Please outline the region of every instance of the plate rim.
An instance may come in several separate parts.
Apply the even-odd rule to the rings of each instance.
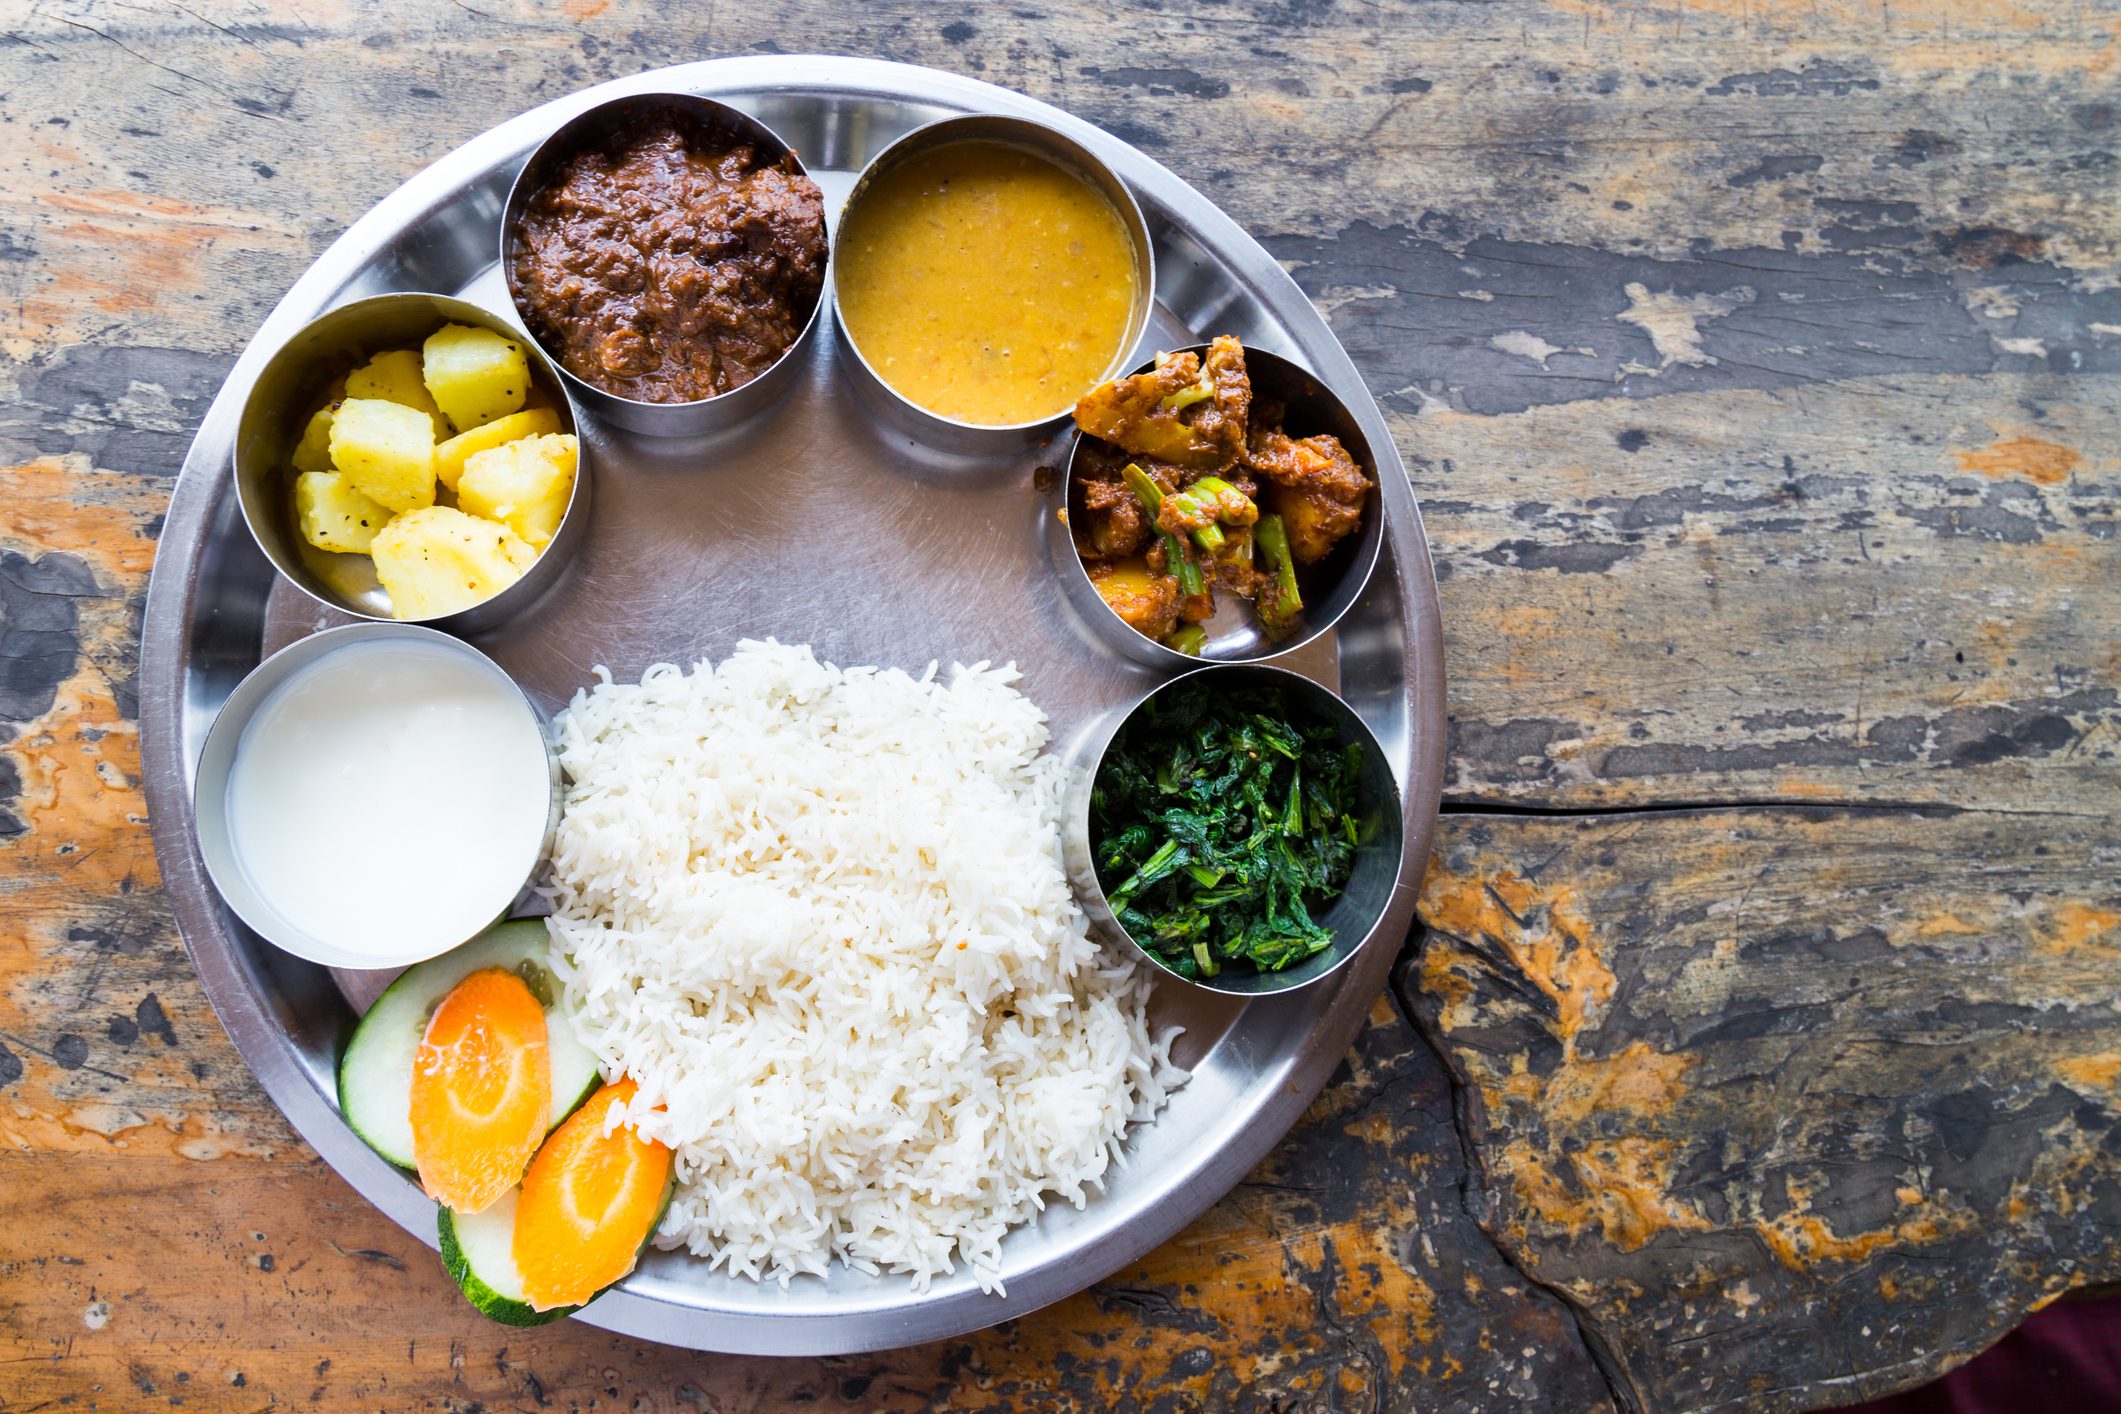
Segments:
[[[895,61],[828,55],[766,55],[710,59],[656,69],[571,92],[496,124],[434,161],[378,201],[311,262],[251,336],[200,422],[176,480],[150,580],[140,635],[140,721],[143,780],[163,889],[202,987],[245,1064],[296,1133],[368,1202],[432,1248],[431,1209],[378,1198],[359,1170],[382,1166],[314,1085],[286,1030],[277,1024],[216,916],[218,907],[193,838],[186,716],[191,616],[201,557],[227,471],[223,449],[246,387],[271,351],[373,259],[392,235],[451,201],[467,179],[527,153],[538,136],[583,108],[632,92],[660,89],[756,97],[815,94],[1023,114],[1050,123],[1098,150],[1138,191],[1176,212],[1219,258],[1242,266],[1277,321],[1306,335],[1303,352],[1318,376],[1339,392],[1393,465],[1379,469],[1406,644],[1402,697],[1407,709],[1406,844],[1386,921],[1409,930],[1441,802],[1445,723],[1441,614],[1427,539],[1405,467],[1381,410],[1323,316],[1273,257],[1212,201],[1131,144],[1057,107],[982,80]],[[794,1355],[851,1354],[964,1335],[1065,1299],[1145,1255],[1223,1198],[1287,1133],[1327,1082],[1364,1024],[1399,953],[1386,947],[1350,965],[1332,1003],[1288,1059],[1286,1079],[1252,1112],[1249,1124],[1207,1157],[1183,1190],[1027,1272],[1010,1276],[1007,1296],[955,1292],[826,1312],[706,1310],[619,1288],[577,1317],[612,1332],[701,1350]]]

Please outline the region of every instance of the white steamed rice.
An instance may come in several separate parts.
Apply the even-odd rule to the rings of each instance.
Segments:
[[[1014,669],[955,668],[949,678],[819,664],[807,647],[747,641],[722,665],[652,667],[635,687],[600,678],[557,721],[569,786],[553,864],[554,954],[580,1036],[612,1075],[623,1070],[641,1085],[632,1111],[643,1132],[677,1148],[678,1189],[657,1240],[752,1278],[825,1274],[834,1255],[858,1270],[908,1274],[918,1289],[964,1260],[985,1289],[998,1290],[1001,1238],[1055,1194],[1080,1207],[1114,1164],[1124,1127],[1153,1115],[1183,1076],[1144,1022],[1147,976],[1089,941],[1059,860],[1060,766],[1047,755],[1044,716],[1013,687]]]

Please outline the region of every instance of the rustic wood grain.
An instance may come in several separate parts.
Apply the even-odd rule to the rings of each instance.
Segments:
[[[2020,810],[2033,817],[2112,811],[2121,757],[2121,557],[2114,548],[2121,488],[2121,374],[1908,374],[1773,390],[1722,390],[1552,405],[1482,417],[1447,411],[1404,423],[1453,627],[1451,799],[1570,808],[1746,800],[1918,803]]]
[[[432,1253],[381,1217],[294,1140],[279,1159],[233,1155],[202,1165],[160,1134],[128,1136],[132,1148],[45,1145],[0,1158],[0,1180],[20,1229],[0,1238],[0,1318],[14,1363],[0,1367],[0,1395],[29,1408],[70,1395],[101,1396],[103,1408],[134,1408],[138,1396],[188,1393],[187,1405],[238,1408],[304,1403],[321,1390],[332,1407],[774,1411],[799,1404],[904,1410],[1118,1407],[1128,1401],[1216,1409],[1397,1406],[1412,1398],[1461,1407],[1606,1408],[1606,1393],[1560,1304],[1539,1296],[1464,1219],[1453,1177],[1460,1162],[1447,1083],[1415,1032],[1383,999],[1346,1072],[1307,1117],[1301,1133],[1208,1216],[1141,1264],[1071,1300],[995,1331],[880,1356],[818,1361],[704,1356],[606,1334],[573,1322],[526,1332],[492,1326],[463,1303]]]
[[[1802,1407],[1920,1381],[2070,1285],[2115,1277],[2121,896],[2115,895],[2121,227],[2114,92],[2121,8],[2078,0],[1687,0],[1160,7],[780,4],[769,11],[493,0],[358,6],[46,0],[0,25],[0,904],[1,1406],[256,1408],[1051,1408]],[[160,900],[138,791],[132,656],[155,528],[191,428],[264,310],[346,223],[419,167],[502,117],[585,84],[695,57],[770,51],[870,53],[973,73],[1059,103],[1142,145],[1259,234],[1326,311],[1394,422],[1440,563],[1453,706],[1448,819],[1400,983],[1307,1121],[1246,1186],[1134,1272],[1004,1330],[885,1357],[800,1363],[694,1357],[573,1326],[501,1332],[461,1308],[427,1255],[324,1170],[258,1092],[211,1018]]]
[[[2121,1036],[2113,984],[2121,969],[2121,894],[2114,890],[2109,816],[2031,828],[2017,812],[1796,806],[1550,819],[1462,816],[1432,865],[1425,901],[1432,936],[1402,970],[1399,986],[1442,1035],[1465,1086],[1466,1113],[1491,1225],[1528,1272],[1581,1306],[1632,1397],[1693,1408],[1805,1409],[1819,1401],[1821,1369],[1851,1371],[1830,1393],[1853,1397],[1934,1369],[1939,1348],[1979,1348],[2027,1310],[2121,1261]],[[1658,859],[1654,882],[1631,860]]]

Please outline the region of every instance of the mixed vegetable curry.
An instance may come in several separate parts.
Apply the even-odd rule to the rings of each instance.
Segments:
[[[1074,420],[1087,437],[1076,463],[1077,502],[1070,512],[1075,544],[1101,597],[1131,628],[1182,651],[1197,654],[1206,642],[1202,625],[1216,613],[1218,589],[1249,601],[1268,640],[1289,636],[1303,612],[1303,574],[1359,528],[1372,480],[1335,436],[1323,434],[1294,439],[1283,428],[1285,406],[1253,389],[1240,341],[1219,335],[1202,354],[1189,350],[1160,354],[1150,370],[1099,385],[1077,403]]]

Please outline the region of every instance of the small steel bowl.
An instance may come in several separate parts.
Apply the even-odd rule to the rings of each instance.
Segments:
[[[1015,147],[1042,158],[1085,180],[1109,200],[1120,216],[1134,248],[1138,289],[1129,324],[1103,380],[1131,363],[1154,309],[1156,272],[1153,247],[1145,220],[1127,185],[1088,148],[1055,129],[1028,119],[984,113],[943,119],[910,132],[883,149],[861,172],[844,204],[837,229],[842,235],[878,175],[913,157],[953,144],[980,142]],[[925,445],[947,453],[976,457],[1011,455],[1049,442],[1066,425],[1070,408],[1027,422],[1004,425],[971,423],[932,412],[893,388],[868,362],[848,330],[835,279],[833,293],[835,343],[850,381],[866,405],[887,424]]]
[[[1384,514],[1377,460],[1359,422],[1343,401],[1310,372],[1288,359],[1247,345],[1244,356],[1254,396],[1266,395],[1286,403],[1284,427],[1293,438],[1331,433],[1372,479],[1359,531],[1343,539],[1324,560],[1303,570],[1306,605],[1296,631],[1281,640],[1269,640],[1257,624],[1249,602],[1226,592],[1219,596],[1217,614],[1204,625],[1209,639],[1200,658],[1184,654],[1138,632],[1118,616],[1101,598],[1076,547],[1069,520],[1082,512],[1077,487],[1078,465],[1088,438],[1079,434],[1070,449],[1063,476],[1053,486],[1045,515],[1049,559],[1075,615],[1098,643],[1135,662],[1164,671],[1183,670],[1203,662],[1253,662],[1295,652],[1332,630],[1368,587],[1383,548]],[[1132,372],[1145,372],[1154,366],[1154,359],[1142,362]],[[1208,344],[1187,346],[1203,356]]]
[[[1111,941],[1121,939],[1162,974],[1185,984],[1228,995],[1249,997],[1288,992],[1314,984],[1338,970],[1377,937],[1398,882],[1405,830],[1401,791],[1382,746],[1360,716],[1337,695],[1302,674],[1260,663],[1205,666],[1160,684],[1128,707],[1114,712],[1089,729],[1071,753],[1069,786],[1063,805],[1064,859],[1077,900],[1097,933]],[[1115,740],[1152,703],[1179,691],[1224,691],[1263,686],[1280,687],[1290,713],[1330,722],[1343,745],[1356,744],[1363,750],[1356,802],[1359,842],[1348,883],[1318,922],[1336,934],[1331,947],[1281,972],[1225,970],[1213,978],[1186,978],[1131,936],[1115,917],[1096,868],[1090,818],[1092,794]]]
[[[499,225],[499,264],[520,322],[559,371],[573,397],[595,417],[638,434],[661,437],[697,437],[732,429],[774,405],[799,379],[815,337],[825,300],[822,289],[799,333],[773,364],[748,382],[708,398],[672,403],[647,402],[620,396],[593,385],[566,367],[558,352],[546,345],[537,320],[526,306],[515,277],[518,221],[531,198],[546,184],[556,165],[578,152],[655,119],[672,118],[734,143],[749,143],[770,160],[788,160],[799,175],[809,176],[792,147],[768,126],[738,108],[702,97],[672,91],[627,95],[591,107],[560,126],[533,151],[511,186]],[[825,280],[830,280],[829,234]]]
[[[360,618],[397,622],[367,556],[318,551],[302,539],[295,524],[290,454],[302,432],[305,419],[335,373],[349,371],[370,355],[393,348],[418,347],[429,334],[450,322],[490,329],[523,344],[533,381],[559,415],[564,431],[579,438],[577,470],[569,504],[554,538],[516,582],[469,609],[423,622],[452,633],[481,633],[513,620],[532,607],[561,579],[586,534],[591,496],[589,448],[579,437],[577,413],[554,367],[519,328],[477,304],[437,294],[401,292],[368,297],[331,310],[309,323],[275,353],[251,388],[239,420],[233,468],[240,509],[254,540],[281,575],[320,604]]]
[[[207,870],[224,903],[253,931],[283,951],[328,966],[363,970],[405,966],[448,951],[506,915],[551,852],[562,808],[562,776],[548,721],[532,699],[491,658],[458,638],[416,624],[361,623],[325,630],[293,642],[251,670],[222,705],[204,740],[194,782],[195,834]],[[314,938],[293,923],[253,884],[237,855],[228,810],[228,783],[245,731],[276,690],[303,669],[337,652],[380,642],[431,644],[480,665],[520,700],[544,747],[549,806],[538,846],[523,859],[523,881],[506,896],[492,899],[492,917],[464,937],[399,938],[397,948],[353,955]],[[354,866],[357,861],[319,861],[319,868]],[[387,881],[357,886],[389,887]]]

